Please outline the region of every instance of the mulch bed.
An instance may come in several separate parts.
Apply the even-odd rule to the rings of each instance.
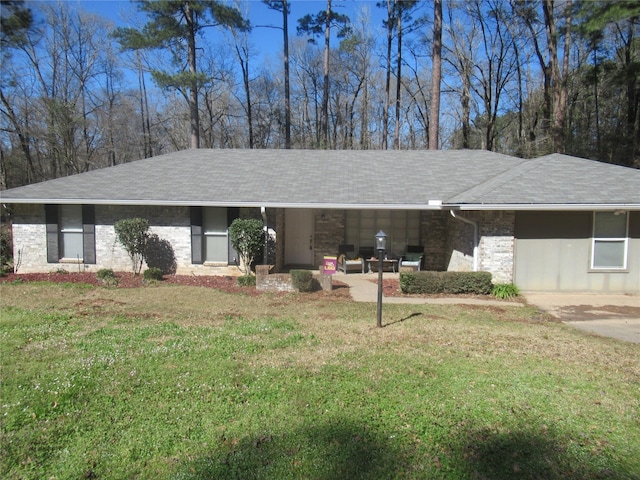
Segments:
[[[161,283],[188,286],[214,288],[229,293],[241,293],[251,295],[258,295],[263,294],[254,287],[245,287],[237,285],[237,277],[231,276],[180,275],[165,275]],[[76,272],[62,273],[51,272],[49,273],[11,273],[0,277],[0,283],[27,282],[77,283],[98,286],[103,286],[104,284],[95,273],[80,273]],[[135,276],[130,272],[114,272],[118,281],[117,288],[138,288],[146,286],[142,275]],[[347,285],[338,281],[333,281],[333,292],[315,292],[307,295],[314,295],[322,297],[330,296],[349,297],[349,290]]]
[[[103,285],[103,282],[99,279],[95,273],[60,273],[52,272],[50,273],[31,273],[21,274],[12,273],[0,278],[0,283],[9,282],[31,282],[46,281],[56,283],[79,283],[97,286]],[[164,283],[192,286],[203,286],[225,290],[234,288],[243,289],[247,288],[237,286],[236,278],[231,276],[205,276],[183,275],[166,275],[162,281]],[[134,288],[141,287],[145,285],[142,275],[135,276],[132,272],[116,272],[115,275],[118,281],[118,287],[123,288]]]

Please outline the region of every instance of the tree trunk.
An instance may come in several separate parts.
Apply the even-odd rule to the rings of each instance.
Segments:
[[[385,93],[385,101],[383,113],[382,139],[381,146],[381,150],[386,150],[388,145],[387,140],[388,134],[390,99],[390,88],[391,66],[391,53],[393,33],[393,26],[392,17],[393,13],[392,0],[387,0],[387,11],[388,15],[387,20],[387,43],[386,66]]]
[[[397,46],[397,74],[396,89],[395,112],[394,149],[400,149],[400,117],[401,95],[402,73],[401,75],[402,55],[402,14],[398,14],[397,19],[397,33],[398,37]]]
[[[558,46],[557,29],[554,14],[554,0],[543,0],[542,7],[543,5],[544,20],[547,39],[548,57],[548,73],[545,77],[545,87],[547,84],[550,91],[546,94],[545,99],[549,104],[546,113],[547,120],[552,138],[552,142],[555,150],[559,142],[557,140],[558,134],[557,129],[557,117],[560,93],[560,76],[557,53]]]
[[[433,45],[432,68],[431,105],[430,114],[429,137],[429,149],[436,150],[439,148],[439,124],[440,102],[440,87],[442,72],[442,0],[434,0],[434,32]]]
[[[291,115],[290,92],[290,80],[289,57],[288,26],[288,5],[287,0],[283,0],[283,31],[284,53],[284,69],[285,109],[285,149],[291,149]]]
[[[191,9],[188,0],[185,3],[185,15],[188,31],[188,57],[189,71],[192,77],[190,82],[189,91],[190,130],[191,148],[200,148],[199,110],[198,105],[198,87],[196,63],[196,50],[195,29],[193,13]]]
[[[323,148],[329,148],[329,129],[328,114],[329,92],[329,65],[330,43],[331,11],[331,0],[327,0],[327,7],[325,29],[324,67],[324,75],[321,120],[321,129]]]

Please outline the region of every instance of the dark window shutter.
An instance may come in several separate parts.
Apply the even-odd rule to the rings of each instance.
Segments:
[[[192,264],[203,264],[204,261],[203,256],[203,207],[191,207],[190,211],[191,221],[191,260]]]
[[[58,214],[58,205],[49,205],[45,205],[46,240],[47,250],[47,263],[58,263],[60,258],[59,249],[59,237]]]
[[[82,208],[83,236],[83,264],[96,264],[95,224],[95,209],[94,205],[83,205]]]
[[[228,226],[230,226],[233,221],[238,218],[240,218],[240,209],[237,207],[229,207],[227,210],[227,218]]]

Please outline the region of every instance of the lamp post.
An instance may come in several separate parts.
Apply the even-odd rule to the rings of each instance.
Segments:
[[[378,328],[382,327],[382,302],[383,280],[383,264],[384,252],[386,249],[386,243],[387,235],[381,230],[375,235],[376,244],[376,248],[378,252],[378,286],[377,309],[377,326]]]

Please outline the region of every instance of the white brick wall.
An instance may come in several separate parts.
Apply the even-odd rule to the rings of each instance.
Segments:
[[[79,268],[85,271],[97,271],[104,268],[110,268],[116,271],[130,271],[132,267],[128,254],[116,240],[113,224],[118,220],[124,218],[139,217],[148,218],[151,225],[150,234],[156,234],[160,239],[170,243],[175,255],[178,274],[215,275],[239,275],[240,271],[234,266],[225,266],[191,265],[191,234],[189,210],[187,207],[153,207],[95,206],[96,264],[79,266],[66,263],[47,263],[46,229],[43,205],[16,205],[14,211],[13,231],[14,255],[16,259],[20,258],[20,262],[17,266],[18,273],[48,272],[63,268],[69,271],[75,271]]]
[[[123,248],[116,241],[113,225],[118,219],[136,217],[148,218],[151,226],[150,233],[155,234],[162,240],[170,243],[175,256],[178,274],[241,275],[240,270],[234,266],[191,265],[191,237],[189,207],[159,207],[99,206],[95,208],[96,259],[98,264],[80,267],[89,271],[96,271],[103,268],[110,268],[116,271],[131,271],[130,259]],[[515,212],[466,212],[464,216],[478,222],[480,239],[478,252],[479,256],[479,270],[492,272],[494,282],[513,282],[514,234]],[[75,272],[78,266],[67,264],[46,263],[46,229],[43,205],[16,205],[14,209],[13,235],[15,257],[20,260],[17,271],[22,273],[55,271],[60,268]],[[434,217],[449,220],[432,224],[431,238],[424,240],[426,255],[438,256],[435,252],[449,250],[448,264],[440,266],[425,262],[426,269],[472,270],[472,244],[473,228],[457,220],[448,219],[443,212]],[[331,234],[325,237],[318,236],[318,255],[333,245],[342,242],[343,212],[337,212],[329,218],[338,225]],[[285,257],[282,243],[276,245],[279,263]],[[279,210],[274,221],[277,229],[282,227],[282,210]],[[316,220],[316,230],[322,230],[323,225]]]

